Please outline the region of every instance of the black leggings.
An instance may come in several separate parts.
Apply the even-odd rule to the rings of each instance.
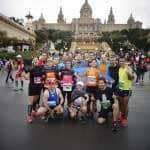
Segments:
[[[14,80],[12,76],[12,72],[10,71],[6,72],[8,73],[6,78],[6,82],[7,84],[9,77],[13,82]]]

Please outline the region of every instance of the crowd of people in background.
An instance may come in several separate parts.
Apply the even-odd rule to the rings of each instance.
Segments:
[[[33,58],[31,65],[27,68],[24,63],[22,56],[18,55],[16,58],[15,76],[12,75],[14,69],[14,63],[11,59],[4,62],[0,59],[0,68],[4,68],[7,72],[6,80],[6,84],[10,81],[15,84],[15,91],[23,90],[24,86],[24,80],[29,80],[28,93],[28,103],[27,116],[26,118],[28,123],[31,123],[35,120],[39,119],[46,120],[58,118],[62,119],[66,118],[74,121],[79,120],[85,123],[90,119],[94,119],[97,123],[102,124],[106,122],[109,116],[109,113],[112,112],[112,131],[118,131],[120,126],[126,127],[128,124],[128,108],[129,100],[132,94],[132,86],[135,81],[135,85],[144,85],[144,76],[146,72],[149,72],[149,79],[150,77],[150,57],[147,57],[143,51],[132,51],[126,53],[122,51],[118,54],[102,52],[93,52],[78,51],[74,52],[69,52],[48,54],[44,53],[41,56]]]

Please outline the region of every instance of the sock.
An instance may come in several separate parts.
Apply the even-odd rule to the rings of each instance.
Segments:
[[[23,89],[23,80],[21,80],[21,86]]]
[[[34,102],[32,108],[35,112],[36,110],[36,108],[37,102]]]
[[[16,88],[18,88],[18,80],[16,80],[15,83]]]
[[[36,103],[39,107],[40,104],[40,94],[39,96]]]
[[[33,106],[32,105],[28,105],[28,114],[30,117],[32,112]]]

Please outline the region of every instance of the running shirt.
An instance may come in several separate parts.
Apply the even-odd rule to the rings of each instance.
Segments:
[[[71,92],[72,91],[73,83],[73,76],[71,75],[64,75],[61,83],[62,83],[63,91],[66,91]]]
[[[90,87],[92,86],[93,87],[97,86],[99,77],[99,73],[98,69],[94,68],[89,68],[86,73],[86,79],[87,77],[86,81],[87,79],[86,83],[87,81],[87,86]]]
[[[122,66],[119,70],[119,89],[124,90],[131,90],[132,84],[132,80],[130,80],[129,81],[128,76],[126,72],[127,68],[122,68]]]
[[[59,105],[60,101],[59,103],[59,97],[60,99],[61,92],[59,88],[55,88],[53,91],[45,90],[44,92],[43,99],[43,103],[42,103],[44,107],[44,103],[46,103],[50,106],[48,107],[57,107],[55,106]]]
[[[13,67],[11,62],[9,60],[6,64],[6,68],[8,71],[12,71],[12,69]]]
[[[54,91],[49,91],[48,104],[50,107],[54,107],[57,106],[58,102],[58,96],[56,90],[52,90]]]
[[[110,100],[112,104],[114,102],[113,97],[113,89],[108,87],[107,87],[103,90],[98,89],[96,97],[96,99],[99,99],[100,101],[104,101],[104,99],[103,95],[107,96],[106,97],[106,100]]]
[[[71,95],[71,101],[73,101],[80,97],[84,97],[85,96],[85,92],[84,91],[80,91],[76,89],[74,89]]]
[[[24,64],[21,62],[18,63],[17,73],[20,74],[24,71]]]
[[[21,77],[22,77],[23,72],[24,70],[24,66],[23,62],[18,62],[17,70],[15,78],[17,79]]]
[[[18,69],[17,72],[23,72],[24,68],[24,65],[21,61],[18,65]]]
[[[78,65],[75,65],[73,68],[74,71],[77,76],[77,83],[79,81],[86,82],[86,79],[84,75],[88,67],[87,66],[85,63],[86,62],[82,62]]]
[[[75,83],[75,80],[74,71],[66,69],[63,69],[61,72],[60,78],[61,82],[61,85],[63,89],[63,91],[70,92],[71,92]]]
[[[102,63],[101,63],[99,67],[100,75],[104,77],[106,76],[106,71],[107,69],[106,64]]]
[[[142,62],[144,63],[139,64],[140,70],[142,72],[146,72],[147,68],[146,63]]]
[[[107,109],[114,103],[113,94],[113,89],[108,87],[107,87],[103,90],[98,89],[96,97],[96,99],[100,101],[101,104],[103,109]]]
[[[112,80],[114,80],[113,84],[112,85],[113,89],[115,89],[118,84],[118,80],[119,76],[118,71],[119,73],[119,66],[117,65],[115,66],[109,66],[110,78],[111,76]]]
[[[58,64],[57,65],[58,70],[61,70],[65,68],[65,64],[62,62],[61,62]]]
[[[35,67],[31,69],[30,72],[30,85],[32,86],[41,87],[43,84],[43,80],[45,76],[45,72],[42,67]]]

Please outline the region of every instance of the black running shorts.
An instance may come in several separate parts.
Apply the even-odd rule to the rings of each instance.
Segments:
[[[124,90],[118,89],[117,94],[118,96],[123,97],[128,97],[126,96],[130,97],[132,95],[132,91],[130,90]]]
[[[28,93],[29,96],[41,95],[42,86],[41,88],[40,86],[38,87],[34,86],[30,85],[29,84]]]

